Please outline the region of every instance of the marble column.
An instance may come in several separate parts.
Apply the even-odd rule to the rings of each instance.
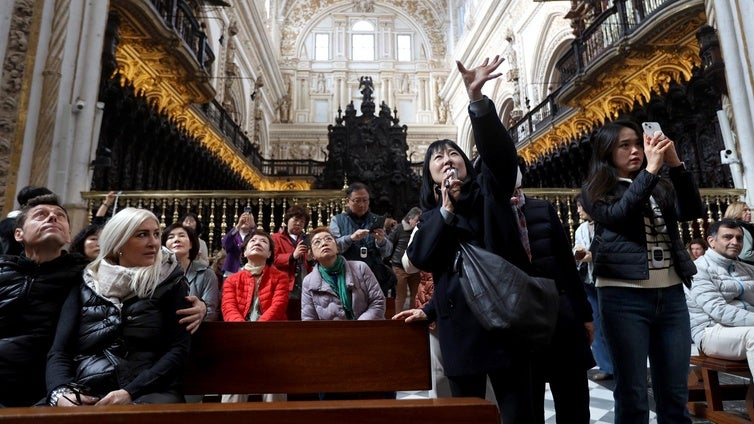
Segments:
[[[754,204],[754,170],[751,166],[754,162],[754,88],[752,84],[754,77],[754,70],[750,65],[750,61],[754,54],[754,25],[751,20],[743,17],[750,16],[754,13],[754,6],[750,0],[710,0],[713,11],[712,15],[715,21],[711,23],[718,33],[723,58],[725,62],[725,70],[729,97],[732,107],[732,112],[743,169],[743,188],[747,188],[747,203]]]

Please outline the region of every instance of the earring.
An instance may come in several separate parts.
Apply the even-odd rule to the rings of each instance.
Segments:
[[[121,251],[119,251],[117,252],[119,256],[123,256],[123,252]]]

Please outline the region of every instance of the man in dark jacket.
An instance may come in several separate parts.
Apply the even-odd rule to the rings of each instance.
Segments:
[[[386,237],[384,226],[384,218],[372,213],[369,209],[370,195],[366,185],[357,182],[351,184],[346,191],[347,212],[333,216],[330,222],[329,229],[336,238],[336,242],[339,252],[348,260],[353,260],[365,262],[376,277],[386,297],[389,291],[395,287],[396,277],[391,268],[386,265],[383,260],[389,257],[393,248],[391,241]]]
[[[535,395],[533,399],[538,410],[538,420],[543,420],[545,381],[549,382],[554,400],[557,423],[590,423],[587,371],[595,365],[590,348],[590,340],[594,332],[591,307],[587,299],[585,290],[577,271],[568,240],[560,220],[550,202],[525,196],[518,187],[511,201],[512,207],[521,210],[525,219],[526,231],[530,248],[534,275],[554,279],[560,294],[560,305],[557,325],[551,344],[541,352],[537,352],[533,374]]]
[[[407,296],[407,291],[410,290],[410,294],[408,308],[411,309],[415,307],[417,292],[421,277],[420,272],[410,273],[405,270],[402,263],[402,258],[408,245],[411,235],[419,220],[422,210],[417,207],[412,207],[400,223],[394,227],[388,236],[388,240],[393,244],[393,249],[390,261],[397,279],[396,287],[395,308],[396,313],[402,311],[405,307],[405,303]]]
[[[0,406],[31,406],[45,397],[45,368],[46,356],[51,344],[62,304],[71,288],[80,281],[83,268],[87,262],[84,256],[69,254],[62,249],[70,240],[70,230],[67,212],[54,195],[43,195],[30,200],[17,218],[14,235],[16,241],[23,245],[24,251],[18,256],[0,255],[0,383]]]
[[[23,246],[14,238],[15,225],[16,219],[21,210],[15,210],[10,212],[6,218],[0,221],[0,254],[17,255],[23,251]],[[44,195],[53,194],[50,190],[45,187],[33,186],[25,186],[18,192],[16,197],[20,207],[23,208],[29,200],[35,197]]]

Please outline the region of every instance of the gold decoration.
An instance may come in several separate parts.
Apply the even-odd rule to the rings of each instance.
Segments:
[[[535,163],[539,158],[546,156],[560,146],[589,132],[599,123],[614,118],[620,110],[630,110],[635,103],[644,104],[649,100],[652,91],[667,91],[671,81],[690,80],[694,66],[700,66],[698,43],[694,32],[705,23],[704,13],[697,8],[674,14],[667,22],[654,22],[655,33],[648,34],[644,40],[632,40],[633,45],[627,49],[621,49],[619,42],[607,50],[620,51],[600,66],[576,77],[556,101],[579,110],[566,119],[552,124],[549,131],[532,135],[530,142],[519,150],[519,155],[529,164]],[[606,50],[602,57],[611,56]]]
[[[141,28],[142,23],[133,21],[140,11],[134,12],[132,4],[127,4],[122,11],[124,16],[120,29],[120,42],[116,51],[119,72],[121,76],[121,85],[132,84],[137,92],[143,93],[158,110],[163,111],[181,127],[204,145],[229,168],[258,190],[267,191],[292,190],[309,190],[312,186],[312,180],[295,180],[265,177],[260,171],[248,164],[243,156],[226,142],[225,137],[210,123],[199,108],[198,104],[210,102],[216,94],[203,69],[199,74],[198,63],[194,63],[193,70],[178,53],[181,42],[169,38],[160,39],[159,35]],[[155,17],[155,22],[159,22],[160,17]]]

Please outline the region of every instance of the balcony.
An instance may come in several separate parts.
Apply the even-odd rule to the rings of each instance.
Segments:
[[[191,10],[184,0],[151,0],[151,2],[167,26],[174,29],[193,54],[196,60],[207,74],[211,74],[211,66],[214,61],[215,56],[208,43],[206,34],[202,31],[201,26]]]
[[[580,82],[590,80],[606,66],[612,62],[621,61],[630,57],[632,53],[649,48],[659,47],[661,49],[675,40],[663,38],[665,34],[673,33],[681,22],[693,22],[697,14],[704,11],[704,2],[700,0],[615,0],[613,6],[607,9],[594,20],[579,38],[575,39],[570,50],[555,64],[561,75],[560,100],[565,102],[576,88],[580,87]]]
[[[215,90],[210,81],[215,55],[200,23],[186,0],[113,0],[110,7],[121,16],[121,23],[118,29],[120,41],[117,47],[116,57],[119,65],[119,72],[129,80],[143,86],[146,91],[158,91],[175,98],[182,104],[199,104],[208,102],[215,97]]]
[[[630,110],[636,101],[643,104],[655,93],[667,91],[671,80],[688,80],[698,62],[693,58],[698,57],[699,49],[695,36],[696,30],[706,23],[703,0],[615,0],[614,5],[598,16],[571,45],[570,49],[556,64],[561,80],[560,86],[513,125],[509,131],[526,162],[531,163],[549,154],[561,144],[567,144],[579,138],[599,122],[612,119],[619,110]]]

